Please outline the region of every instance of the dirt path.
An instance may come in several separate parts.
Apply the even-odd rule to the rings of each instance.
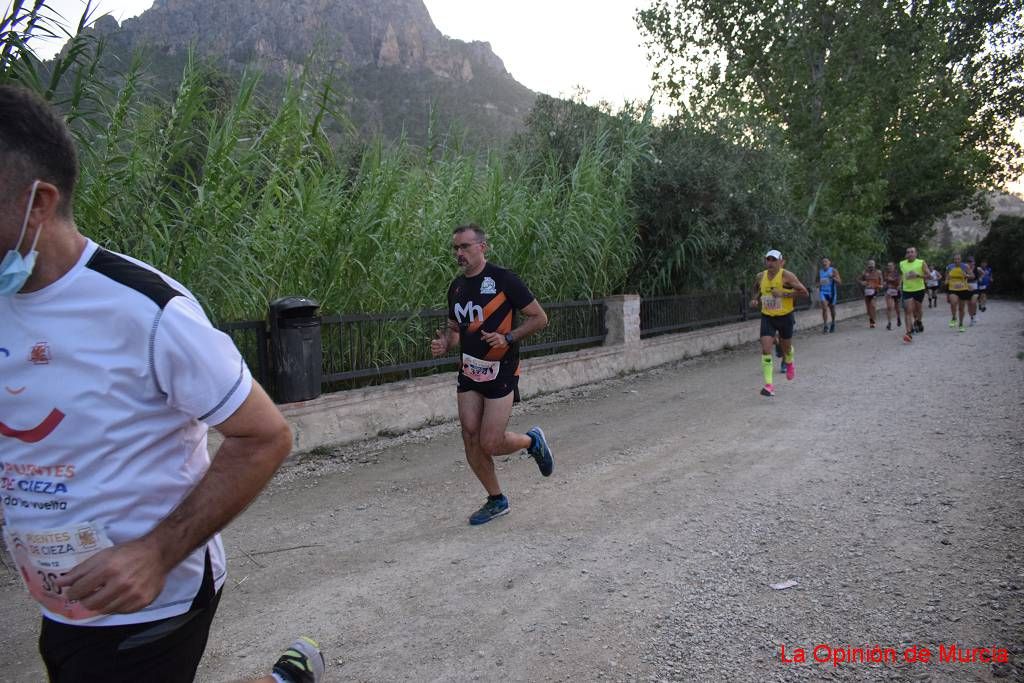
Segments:
[[[781,385],[775,400],[758,397],[759,362],[752,346],[528,402],[513,416],[514,429],[542,423],[556,452],[556,474],[542,481],[532,461],[514,457],[499,469],[513,512],[483,527],[469,528],[465,519],[482,501],[482,491],[465,465],[454,424],[290,464],[265,495],[226,532],[232,574],[198,680],[219,681],[263,671],[296,633],[311,633],[325,646],[331,681],[753,680],[1021,680],[1024,676],[1024,360],[1024,304],[996,301],[967,334],[947,329],[941,311],[926,310],[927,331],[905,347],[896,332],[867,329],[863,318],[841,323],[835,335],[805,331],[796,337],[798,379]],[[938,658],[939,643],[1005,648],[1021,664],[782,664],[779,650],[828,646],[930,647]],[[0,631],[0,679],[13,681],[42,680],[34,645],[37,617],[11,573],[0,574],[6,625]],[[786,591],[768,587],[789,578],[799,583]]]

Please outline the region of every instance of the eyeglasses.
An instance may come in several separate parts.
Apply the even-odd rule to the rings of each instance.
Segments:
[[[481,241],[474,241],[476,242],[462,243],[457,243],[452,245],[452,251],[456,253],[469,250],[474,245],[484,243]]]

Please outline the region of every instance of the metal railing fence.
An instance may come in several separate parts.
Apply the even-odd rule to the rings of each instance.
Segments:
[[[429,343],[447,318],[443,309],[425,309],[420,311],[374,314],[327,315],[322,317],[321,332],[323,354],[322,389],[328,391],[377,384],[431,374],[454,365],[457,360],[455,355],[435,359],[430,356]],[[759,312],[749,307],[750,294],[745,286],[731,291],[699,292],[685,295],[643,298],[640,307],[641,338],[663,334],[687,331],[755,318]],[[604,300],[553,303],[544,306],[549,318],[549,326],[527,340],[520,350],[524,358],[602,345],[606,337],[605,317],[606,307]],[[218,327],[230,336],[241,352],[256,379],[272,393],[274,386],[274,371],[270,354],[270,338],[266,321],[241,321],[223,324]],[[838,286],[837,302],[855,301],[863,296],[859,284],[849,283]],[[817,305],[817,290],[811,290],[810,296],[797,299],[796,309],[805,310]]]

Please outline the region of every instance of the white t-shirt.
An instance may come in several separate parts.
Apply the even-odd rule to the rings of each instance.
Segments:
[[[135,259],[106,251],[90,241],[76,265],[58,281],[39,291],[0,298],[0,490],[7,527],[20,531],[53,529],[94,521],[115,545],[143,536],[180,503],[208,469],[207,424],[218,425],[234,413],[252,390],[252,376],[229,336],[213,328],[191,293],[177,282]],[[103,616],[89,624],[100,626],[152,621],[185,613],[196,597],[204,575],[205,555],[209,551],[215,587],[219,589],[226,578],[226,561],[218,534],[169,573],[164,590],[150,606],[133,614]],[[77,623],[44,609],[46,616],[67,623]]]

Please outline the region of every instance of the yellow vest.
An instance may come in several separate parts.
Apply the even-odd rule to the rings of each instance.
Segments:
[[[967,277],[966,266],[963,264],[959,265],[951,264],[947,274],[947,287],[949,291],[966,291],[969,289]]]
[[[926,288],[925,275],[923,267],[924,263],[920,258],[913,261],[901,260],[899,266],[902,276],[902,288],[904,292],[911,292],[922,291]],[[908,279],[907,274],[915,271],[919,277]]]
[[[794,299],[790,297],[778,297],[772,294],[774,289],[783,289],[783,275],[786,271],[780,268],[775,277],[769,278],[768,271],[762,271],[760,278],[760,289],[761,311],[763,315],[775,317],[787,315],[794,310]]]

